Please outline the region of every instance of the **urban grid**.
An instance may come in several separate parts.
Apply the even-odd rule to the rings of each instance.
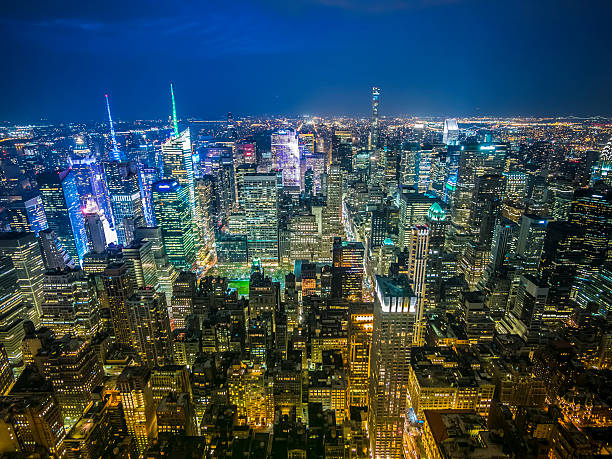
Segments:
[[[113,120],[114,95],[101,93],[97,102],[107,118],[88,122],[0,122],[0,459],[159,459],[166,458],[341,459],[594,458],[612,455],[612,118],[597,117],[396,116],[388,111],[385,86],[364,86],[361,97],[368,116],[255,116],[226,114],[220,120],[183,116],[179,85],[167,82],[167,110],[159,120]]]

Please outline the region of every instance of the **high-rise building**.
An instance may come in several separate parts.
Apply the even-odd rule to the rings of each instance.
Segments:
[[[186,328],[186,317],[193,313],[193,305],[196,294],[196,274],[189,272],[181,271],[174,282],[173,287],[171,304],[170,308],[171,312],[171,319],[172,329],[182,328]]]
[[[370,374],[370,361],[373,326],[373,316],[372,303],[352,303],[349,308],[349,327],[348,336],[349,346],[348,397],[348,406],[368,407],[369,378]]]
[[[0,233],[0,255],[9,257],[12,261],[17,275],[19,288],[21,291],[23,300],[26,305],[33,308],[37,316],[41,316],[41,306],[43,299],[42,289],[44,272],[44,266],[40,247],[34,233],[19,233],[11,232],[9,233]]]
[[[134,282],[130,274],[128,264],[124,262],[113,262],[108,265],[104,271],[103,278],[104,287],[108,297],[108,303],[114,332],[115,342],[121,346],[128,348],[132,346],[132,342],[130,318],[127,303],[128,298],[130,298],[134,291]]]
[[[122,405],[128,433],[135,438],[138,448],[139,453],[143,454],[146,449],[148,444],[157,436],[157,425],[155,413],[155,404],[153,400],[150,378],[151,374],[150,370],[146,367],[140,366],[128,366],[122,372],[117,381],[117,387],[121,394]]]
[[[501,324],[503,329],[521,336],[528,344],[533,345],[539,344],[544,311],[545,311],[549,287],[540,279],[528,274],[520,277],[519,284],[515,300]]]
[[[123,163],[111,161],[103,163],[117,237],[118,243],[122,245],[128,245],[133,239],[133,235],[134,229],[144,217],[137,167],[134,163]]]
[[[342,215],[343,211],[343,174],[342,169],[339,164],[330,164],[327,176],[326,197],[326,205],[323,209],[322,216],[322,235],[321,256],[322,260],[328,260],[332,244],[335,237],[344,237],[344,231]]]
[[[342,241],[341,238],[334,238],[332,250],[332,297],[350,301],[361,301],[363,293],[364,257],[365,250],[362,242],[356,242]]]
[[[44,266],[47,269],[64,269],[67,267],[74,267],[75,263],[60,242],[53,230],[46,229],[39,232],[39,240]]]
[[[300,162],[300,158],[298,142],[298,137],[296,131],[292,129],[281,129],[271,134],[271,149],[274,168],[282,170],[282,182],[284,187],[295,188],[301,188]]]
[[[457,120],[453,118],[444,120],[443,137],[443,143],[447,145],[454,145],[458,143],[459,137],[459,130]]]
[[[423,313],[426,291],[426,275],[427,261],[429,253],[429,240],[430,232],[428,227],[417,225],[411,229],[410,243],[408,247],[408,270],[407,274],[413,294],[417,297],[417,314],[416,318],[417,322],[417,327],[415,330],[414,342],[420,344],[422,341]]]
[[[410,287],[410,281],[407,276],[389,277],[377,275],[373,325],[368,420],[368,428],[372,457],[377,458],[402,458],[402,437],[406,412],[406,399],[409,377],[411,348],[413,346],[418,319],[421,315],[417,298]]]
[[[278,197],[277,178],[275,172],[259,174],[245,174],[244,179],[244,201],[248,241],[248,252],[251,257],[258,257],[266,261],[278,261]]]
[[[104,370],[98,357],[94,352],[90,342],[82,339],[67,336],[62,339],[53,341],[42,347],[34,358],[42,373],[51,381],[64,418],[64,425],[69,429],[76,423],[92,400],[93,389],[103,384],[104,380]]]
[[[526,214],[522,216],[517,245],[517,254],[523,262],[524,268],[524,272],[530,274],[537,274],[539,262],[544,244],[548,219],[536,215]]]
[[[172,347],[171,338],[170,323],[164,294],[156,293],[152,287],[139,288],[127,300],[127,308],[129,313],[134,346],[144,364],[150,368],[163,365],[171,361],[171,351]]]
[[[378,114],[379,107],[380,89],[377,87],[372,87],[372,111],[371,120],[370,143],[370,150],[374,150],[378,147],[379,137],[379,112]]]
[[[490,248],[493,231],[501,206],[504,184],[502,175],[487,174],[477,178],[475,188],[472,199],[471,211],[468,224],[471,230],[477,237],[478,243],[486,248]]]
[[[197,214],[195,195],[195,178],[193,160],[193,155],[189,128],[180,133],[177,132],[166,141],[162,146],[163,173],[163,177],[168,180],[176,180],[185,191],[187,200],[190,220],[197,221]]]
[[[156,221],[162,232],[163,242],[168,259],[175,267],[191,270],[196,260],[196,254],[195,239],[188,198],[188,190],[184,188],[174,179],[157,181],[153,186],[153,197]]]
[[[87,238],[83,215],[81,211],[80,201],[78,196],[76,183],[71,168],[60,172],[51,171],[38,174],[36,179],[39,187],[49,229],[54,231],[62,245],[73,259],[82,261],[87,251]]]
[[[22,293],[18,287],[17,274],[12,261],[9,257],[0,257],[0,341],[5,347],[11,365],[17,367],[22,365],[22,348],[21,343],[25,336],[24,325],[24,320],[30,320],[27,309],[24,306],[22,299]]]
[[[54,332],[57,337],[69,335],[90,339],[100,330],[100,304],[92,281],[78,268],[67,268],[63,270],[49,270],[45,273],[43,286],[44,300],[42,307],[41,324]]]

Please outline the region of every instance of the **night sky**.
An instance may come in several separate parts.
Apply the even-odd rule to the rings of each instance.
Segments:
[[[0,22],[3,32],[0,40],[2,97],[0,120],[31,121],[43,118],[68,121],[106,119],[104,95],[108,91],[116,119],[166,119],[170,112],[168,82],[174,82],[179,117],[192,116],[221,120],[229,110],[236,116],[267,114],[331,114],[366,115],[369,111],[369,92],[372,84],[382,87],[380,114],[451,116],[474,115],[612,115],[612,0],[535,0],[513,1],[481,0],[281,0],[179,2],[109,1],[22,1],[3,2]]]

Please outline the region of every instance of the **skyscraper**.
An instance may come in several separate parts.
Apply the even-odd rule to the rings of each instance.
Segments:
[[[415,336],[415,329],[422,311],[419,311],[418,301],[410,286],[410,281],[407,276],[402,275],[396,278],[383,276],[376,276],[376,293],[374,309],[368,418],[368,428],[372,457],[377,459],[402,458],[402,437],[406,412],[406,399],[410,366],[410,356]]]
[[[197,215],[195,201],[195,180],[190,133],[190,129],[186,129],[182,133],[171,136],[162,146],[163,178],[170,180],[176,180],[186,192],[188,206],[190,219],[195,219]]]
[[[374,150],[378,147],[379,135],[379,122],[378,113],[380,93],[380,89],[377,87],[372,87],[372,111],[371,120],[370,143],[370,150]]]
[[[251,257],[258,257],[266,261],[278,261],[278,198],[277,177],[274,172],[266,173],[245,174],[244,179],[244,202],[248,241],[248,250]]]
[[[70,168],[60,172],[51,171],[38,174],[36,179],[39,187],[49,229],[53,230],[63,246],[72,258],[81,262],[87,252],[87,239],[83,215],[81,209],[75,180]]]
[[[121,163],[112,161],[103,163],[107,186],[110,197],[112,211],[118,243],[122,245],[128,245],[133,239],[133,232],[135,227],[138,226],[138,221],[144,218],[142,202],[136,165],[133,163]]]
[[[194,233],[189,204],[188,190],[184,188],[174,178],[155,182],[152,191],[156,221],[161,230],[165,250],[171,263],[176,267],[189,270],[193,268],[196,258],[196,251]]]
[[[274,167],[282,170],[282,176],[283,186],[288,187],[301,187],[300,162],[300,158],[298,142],[298,137],[296,131],[292,129],[281,129],[271,134],[271,144],[272,156]]]
[[[517,245],[517,254],[522,260],[524,267],[524,272],[530,274],[537,274],[538,267],[544,243],[548,219],[536,215],[526,214],[522,216]]]
[[[364,245],[360,242],[354,242],[342,241],[341,238],[334,238],[332,253],[332,296],[339,299],[354,301],[361,301],[363,292],[364,256]]]
[[[38,243],[33,233],[19,233],[11,232],[9,233],[0,233],[0,255],[10,257],[13,263],[24,303],[33,309],[38,317],[41,315],[41,307],[43,299],[43,288],[44,266],[41,251]]]
[[[416,317],[417,325],[415,329],[414,342],[419,345],[422,343],[423,315],[424,304],[426,292],[426,272],[429,247],[430,229],[426,226],[417,225],[411,229],[411,235],[410,244],[408,248],[409,255],[408,264],[408,276],[413,295],[415,295],[417,300]]]
[[[134,291],[134,282],[129,272],[128,264],[124,262],[113,262],[104,270],[103,281],[105,289],[107,293],[112,324],[116,343],[125,348],[131,348],[132,342],[130,319],[129,312],[127,308],[127,301]]]
[[[453,145],[457,143],[459,139],[459,130],[457,120],[453,118],[454,119],[446,119],[444,123],[443,134],[443,143],[447,145]]]
[[[170,325],[166,303],[165,295],[157,293],[150,287],[138,289],[127,301],[127,306],[130,316],[130,321],[132,325],[132,335],[134,346],[144,364],[150,368],[163,365],[171,362],[172,348]]]

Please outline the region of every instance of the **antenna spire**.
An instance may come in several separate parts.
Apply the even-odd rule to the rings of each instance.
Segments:
[[[110,129],[112,144],[112,148],[111,155],[112,159],[116,161],[120,161],[120,153],[117,144],[115,132],[110,108],[108,94],[105,94],[107,108],[109,120]]]
[[[172,103],[172,115],[173,121],[174,135],[179,136],[178,122],[177,119],[175,101],[172,82],[170,84]]]

